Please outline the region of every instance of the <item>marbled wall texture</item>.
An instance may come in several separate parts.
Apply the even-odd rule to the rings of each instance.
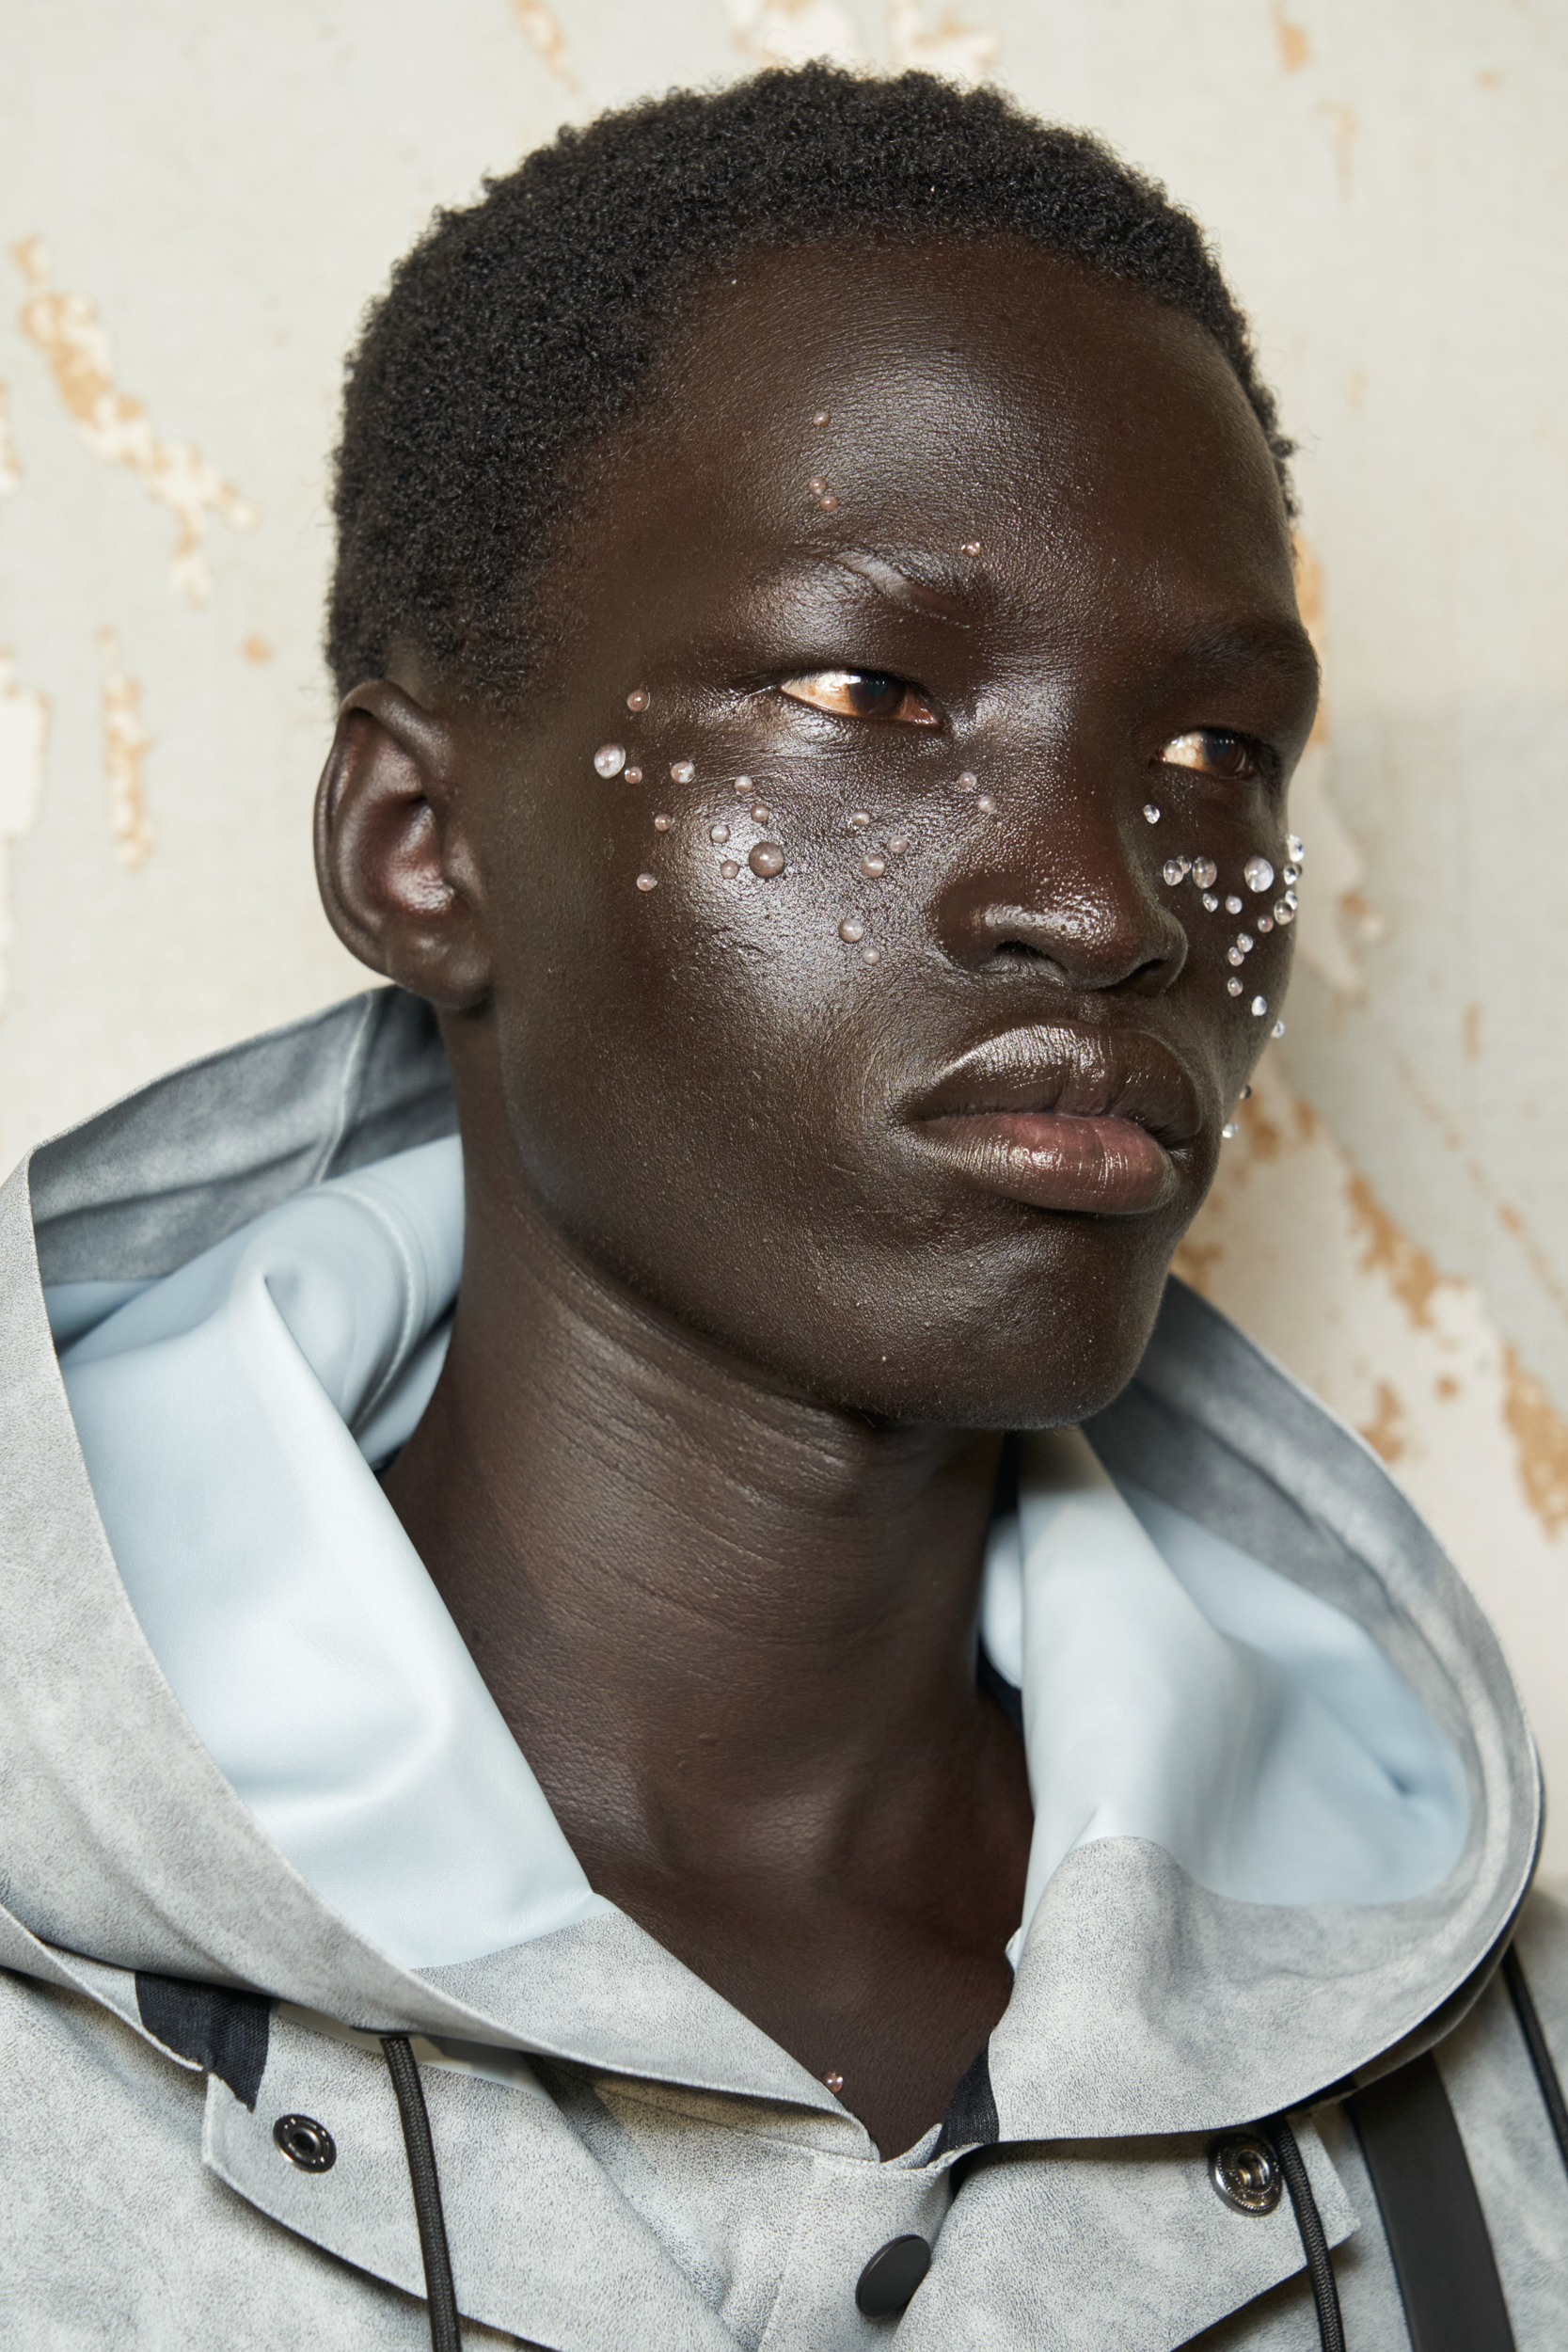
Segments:
[[[1561,1009],[1568,1000],[1568,488],[1564,469],[1568,12],[1546,0],[279,0],[244,11],[180,0],[8,0],[0,46],[0,1160],[176,1061],[341,994],[356,981],[314,906],[306,818],[330,711],[316,648],[327,546],[324,491],[340,359],[364,300],[438,200],[459,199],[557,125],[652,88],[817,54],[999,77],[1045,115],[1095,127],[1161,177],[1213,228],[1302,446],[1304,591],[1328,669],[1326,710],[1294,803],[1310,852],[1287,1039],[1274,1047],[1183,1268],[1362,1431],[1434,1522],[1503,1626],[1558,1788],[1568,1788],[1568,1121]]]

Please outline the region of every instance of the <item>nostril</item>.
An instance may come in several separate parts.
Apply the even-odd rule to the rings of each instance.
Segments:
[[[998,943],[993,952],[997,955],[1035,961],[1041,960],[1041,951],[1023,941],[1016,939],[1008,939]]]

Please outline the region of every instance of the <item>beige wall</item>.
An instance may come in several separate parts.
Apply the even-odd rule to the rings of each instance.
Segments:
[[[1295,803],[1310,852],[1291,1019],[1186,1257],[1187,1271],[1364,1431],[1439,1528],[1504,1627],[1558,1786],[1568,1790],[1568,1110],[1560,1007],[1568,999],[1568,629],[1565,233],[1568,10],[1525,0],[277,0],[245,11],[179,0],[9,0],[0,39],[0,1161],[165,1066],[343,993],[356,979],[314,907],[306,816],[329,716],[315,644],[327,549],[323,488],[340,358],[364,300],[438,200],[460,200],[557,125],[651,88],[817,53],[997,75],[1042,113],[1101,129],[1212,224],[1298,437],[1311,607],[1329,669],[1328,707]]]

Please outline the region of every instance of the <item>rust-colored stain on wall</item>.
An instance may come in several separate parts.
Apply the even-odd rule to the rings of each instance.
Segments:
[[[1404,1431],[1405,1408],[1397,1391],[1388,1380],[1380,1378],[1375,1387],[1375,1412],[1370,1420],[1360,1424],[1359,1434],[1386,1463],[1392,1465],[1406,1452],[1408,1441]]]
[[[570,65],[564,30],[555,11],[543,0],[512,0],[513,13],[518,24],[543,61],[567,87],[575,89],[578,86],[577,77]]]
[[[0,497],[15,490],[21,482],[21,469],[9,422],[9,389],[4,382],[0,382]]]
[[[1568,1425],[1559,1414],[1542,1382],[1525,1368],[1511,1343],[1503,1351],[1505,1380],[1504,1416],[1517,1447],[1521,1481],[1528,1502],[1548,1533],[1556,1536],[1568,1522]]]
[[[108,790],[111,832],[119,857],[132,871],[143,865],[156,839],[148,811],[144,773],[145,757],[152,740],[141,720],[141,685],[125,672],[118,634],[110,628],[98,632],[102,662],[103,757]]]
[[[139,477],[150,495],[176,516],[177,537],[171,575],[175,585],[194,606],[206,603],[213,586],[204,550],[209,515],[217,514],[238,530],[253,526],[255,512],[192,444],[161,440],[142,402],[117,389],[111,373],[111,342],[90,301],[52,288],[50,258],[40,239],[31,236],[12,248],[30,291],[19,315],[23,331],[46,358],[56,389],[86,446],[103,462],[127,468]]]
[[[1312,55],[1310,40],[1305,28],[1287,15],[1279,0],[1275,0],[1271,13],[1281,66],[1286,72],[1298,72],[1310,61]]]
[[[1381,1271],[1418,1328],[1433,1328],[1432,1300],[1441,1286],[1453,1285],[1455,1277],[1441,1275],[1429,1255],[1409,1240],[1379,1202],[1363,1174],[1353,1172],[1347,1180],[1346,1197],[1353,1223],[1362,1241],[1361,1269],[1366,1272]]]

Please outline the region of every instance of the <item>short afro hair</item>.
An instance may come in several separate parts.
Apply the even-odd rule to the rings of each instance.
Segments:
[[[412,644],[471,696],[501,702],[522,686],[541,646],[527,594],[547,565],[575,491],[574,461],[633,412],[694,288],[746,252],[844,235],[1021,237],[1187,313],[1220,345],[1266,436],[1289,511],[1294,511],[1274,398],[1258,374],[1248,327],[1195,219],[1091,135],[1039,123],[993,88],[961,89],[920,71],[877,79],[817,64],[764,72],[715,93],[678,91],[562,131],[467,209],[440,211],[372,310],[347,366],[343,425],[334,478],[338,549],[325,650],[340,692],[386,671],[396,644]]]

